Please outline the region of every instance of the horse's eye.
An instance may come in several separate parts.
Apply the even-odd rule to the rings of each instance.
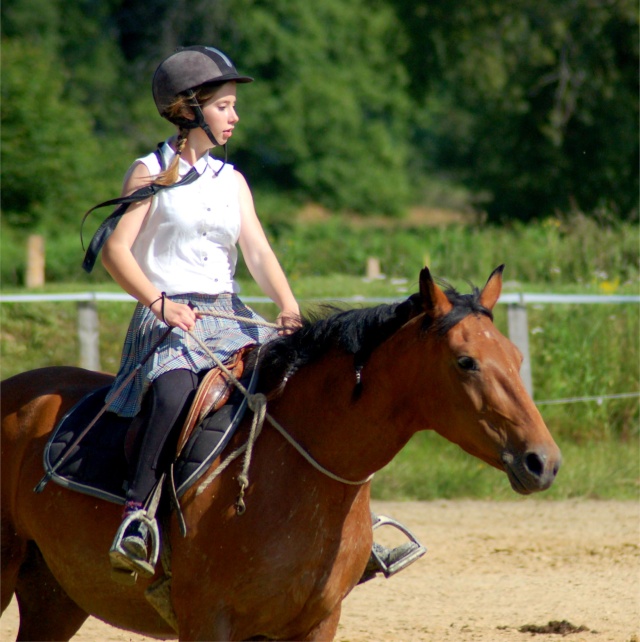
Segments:
[[[475,371],[479,369],[476,361],[472,357],[466,356],[462,356],[457,359],[458,366],[465,371]]]

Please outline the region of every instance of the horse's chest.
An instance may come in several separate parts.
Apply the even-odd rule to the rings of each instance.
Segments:
[[[200,568],[200,576],[208,576],[207,599],[196,610],[200,613],[210,613],[214,594],[218,603],[215,621],[224,620],[235,638],[243,639],[261,636],[277,639],[298,639],[321,622],[338,607],[346,595],[357,582],[368,559],[368,546],[350,540],[345,542],[339,529],[316,530],[312,533],[279,532],[275,529],[247,547],[237,539],[235,549],[228,550],[225,544],[212,561],[210,572],[203,573]],[[192,593],[184,608],[195,609],[194,597]],[[175,594],[184,595],[179,589]]]

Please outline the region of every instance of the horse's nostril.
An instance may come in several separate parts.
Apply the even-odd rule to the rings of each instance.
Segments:
[[[535,453],[528,453],[525,457],[524,463],[527,470],[532,474],[540,478],[544,470],[544,463],[541,457]]]

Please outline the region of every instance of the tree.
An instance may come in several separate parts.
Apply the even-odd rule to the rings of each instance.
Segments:
[[[261,169],[268,176],[278,178],[303,191],[306,196],[332,208],[347,208],[367,213],[376,212],[397,213],[406,206],[410,193],[405,170],[408,152],[406,122],[410,105],[406,92],[407,77],[396,52],[404,47],[403,34],[393,15],[383,3],[366,3],[360,0],[347,3],[335,0],[314,4],[302,0],[244,1],[235,18],[242,39],[239,45],[241,64],[259,79],[240,100],[250,105],[246,119],[247,137],[253,145],[244,152],[254,175]]]
[[[303,0],[195,2],[180,14],[168,2],[153,3],[134,0],[117,11],[122,47],[133,69],[145,68],[144,84],[148,86],[153,69],[148,67],[149,59],[156,63],[180,45],[211,43],[228,52],[241,71],[256,77],[255,84],[239,88],[239,110],[242,122],[230,146],[231,158],[245,172],[254,185],[302,194],[331,208],[373,212],[399,213],[409,203],[410,191],[405,169],[408,149],[406,121],[410,103],[406,95],[406,75],[395,51],[404,47],[402,31],[393,13],[383,2],[367,3],[361,0],[346,3],[336,0],[313,4]]]
[[[7,223],[33,229],[45,226],[55,229],[65,222],[79,220],[79,213],[75,208],[79,194],[89,192],[91,183],[96,181],[95,160],[98,156],[99,148],[92,131],[92,121],[80,106],[63,98],[63,76],[60,65],[47,49],[29,44],[22,40],[4,38],[2,42],[3,75],[2,90],[2,161],[3,173],[2,196],[3,219]]]
[[[442,0],[321,0],[233,0],[179,2],[138,0],[70,3],[59,0],[15,0],[1,5],[3,43],[12,48],[3,59],[4,201],[14,215],[24,206],[33,225],[45,199],[77,199],[79,183],[92,189],[81,206],[112,196],[131,158],[146,152],[173,130],[155,114],[149,83],[156,65],[178,45],[211,43],[230,53],[242,72],[255,75],[256,83],[239,89],[240,126],[230,146],[231,160],[245,171],[252,184],[338,209],[398,214],[415,198],[414,188],[426,175],[447,174],[490,199],[485,205],[493,219],[536,217],[577,206],[588,212],[604,205],[629,218],[638,210],[638,14],[630,0],[463,0],[453,3]],[[21,149],[13,132],[22,126],[33,138],[33,150]],[[31,87],[19,75],[34,64]],[[88,151],[99,145],[99,169]],[[20,113],[13,101],[24,99],[28,113]],[[51,177],[26,190],[35,175]],[[43,131],[36,136],[30,129],[37,121]]]
[[[542,217],[577,206],[589,212],[604,204],[618,210],[621,216],[634,216],[637,212],[638,176],[638,85],[638,14],[629,0],[535,0],[525,0],[447,3],[436,0],[424,4],[395,0],[398,11],[412,37],[404,62],[413,70],[411,93],[423,105],[416,120],[415,141],[428,141],[432,157],[424,162],[423,170],[451,170],[474,190],[490,192],[489,213],[495,219]]]

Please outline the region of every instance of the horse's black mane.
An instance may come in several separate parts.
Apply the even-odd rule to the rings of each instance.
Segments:
[[[302,327],[289,335],[280,337],[267,344],[261,359],[261,379],[266,375],[273,386],[289,377],[300,368],[315,361],[334,347],[354,356],[354,367],[363,366],[373,351],[411,318],[423,311],[421,294],[415,294],[404,301],[372,307],[342,310],[334,306],[324,306],[302,318]],[[482,314],[493,318],[491,311],[480,304],[480,289],[473,287],[472,294],[461,294],[445,282],[444,291],[453,308],[449,313],[434,323],[429,314],[425,315],[422,328],[425,332],[431,330],[442,336],[469,314]],[[272,385],[263,380],[262,388],[271,389]]]

